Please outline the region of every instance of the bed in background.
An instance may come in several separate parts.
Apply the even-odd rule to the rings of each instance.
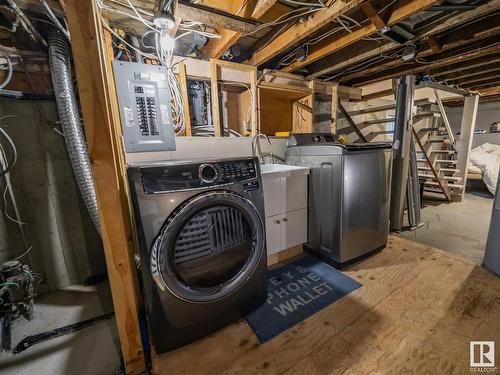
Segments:
[[[472,149],[469,158],[469,164],[467,172],[467,179],[482,179],[489,191],[494,195],[496,188],[500,164],[500,145],[498,144],[485,143]]]

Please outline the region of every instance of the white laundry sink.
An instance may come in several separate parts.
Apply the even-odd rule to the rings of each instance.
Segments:
[[[285,177],[289,176],[293,174],[300,174],[309,175],[309,167],[303,167],[284,164],[265,164],[261,166],[261,173],[263,176],[273,174],[279,174],[279,177]]]

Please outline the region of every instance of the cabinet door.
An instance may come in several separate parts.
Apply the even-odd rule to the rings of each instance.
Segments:
[[[308,175],[296,173],[297,174],[291,174],[286,180],[286,191],[285,195],[286,199],[286,208],[284,212],[294,211],[307,208],[308,186]]]
[[[288,212],[283,216],[282,221],[284,229],[283,233],[284,237],[284,248],[289,248],[307,242],[307,209],[302,209],[292,212]]]
[[[268,256],[284,249],[285,248],[284,233],[283,229],[284,227],[282,219],[284,215],[278,215],[266,218],[266,236],[267,254]]]
[[[264,196],[265,210],[265,216],[268,217],[284,213],[286,210],[286,196],[285,192],[286,186],[286,177],[280,177],[276,175],[265,175],[262,177],[263,185]]]

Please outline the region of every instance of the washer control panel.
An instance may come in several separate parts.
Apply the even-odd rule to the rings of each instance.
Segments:
[[[226,160],[200,163],[180,164],[167,164],[160,166],[155,166],[141,167],[140,170],[144,192],[148,194],[172,191],[186,190],[251,181],[256,181],[258,174],[258,170],[254,160],[251,158],[246,159]]]

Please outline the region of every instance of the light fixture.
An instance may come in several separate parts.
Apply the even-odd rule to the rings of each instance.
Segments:
[[[416,46],[413,44],[409,44],[403,49],[401,58],[404,62],[413,60],[416,56],[417,50],[416,51]]]
[[[160,29],[164,29],[169,30],[174,28],[175,24],[175,20],[171,12],[156,12],[153,21],[154,25]]]

